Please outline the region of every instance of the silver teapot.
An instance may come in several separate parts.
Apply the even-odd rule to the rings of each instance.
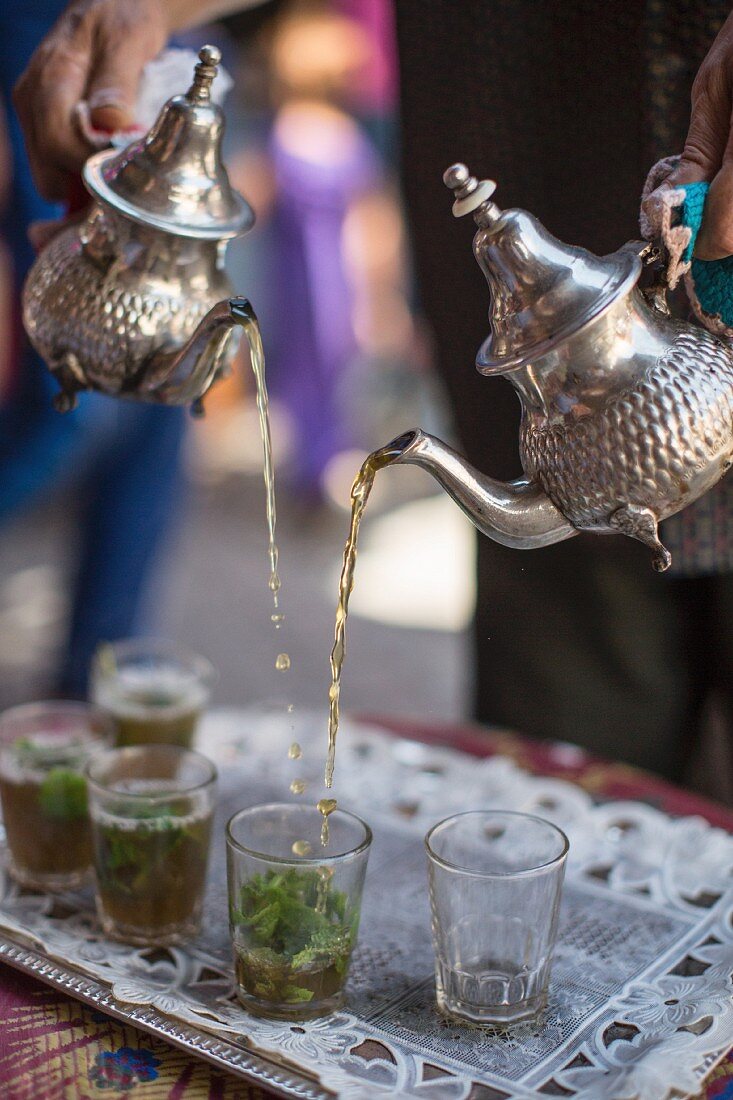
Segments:
[[[192,404],[193,412],[202,412],[201,399],[215,379],[226,371],[234,350],[233,329],[242,325],[250,339],[258,339],[255,316],[247,299],[233,298],[223,262],[228,241],[250,229],[255,217],[249,205],[231,186],[220,155],[224,123],[222,110],[211,101],[210,90],[220,59],[218,48],[203,46],[189,91],[167,101],[149,133],[120,151],[111,148],[92,156],[83,167],[83,180],[94,201],[85,220],[60,231],[40,254],[27,277],[23,295],[24,325],[32,343],[45,360],[61,386],[54,403],[61,412],[75,407],[78,391],[91,389],[112,395],[170,404]]]
[[[429,470],[479,529],[500,544],[518,548],[542,547],[566,539],[581,531],[625,534],[641,541],[653,550],[653,566],[661,571],[669,567],[672,557],[659,540],[658,523],[693,502],[714,485],[733,464],[733,351],[724,341],[695,326],[669,318],[662,281],[646,292],[637,286],[643,261],[652,262],[655,250],[648,243],[631,243],[603,259],[556,240],[531,214],[518,209],[500,210],[491,200],[495,183],[473,179],[463,164],[450,167],[443,179],[454,195],[453,214],[459,217],[471,212],[478,227],[473,250],[491,291],[491,333],[478,352],[477,369],[487,376],[505,375],[517,390],[522,407],[519,447],[525,477],[506,484],[481,474],[443,442],[419,430],[404,434],[381,450],[388,462],[417,464]]]

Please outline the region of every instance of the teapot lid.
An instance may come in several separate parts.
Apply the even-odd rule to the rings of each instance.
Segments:
[[[232,188],[221,157],[224,117],[220,107],[211,101],[210,88],[221,59],[220,51],[215,46],[204,46],[200,51],[191,88],[183,95],[176,95],[167,101],[149,132],[122,150],[106,150],[91,157],[84,166],[83,177],[88,190],[110,207],[136,221],[177,235],[212,240],[234,237],[247,231],[254,223],[254,213],[242,196]]]
[[[616,299],[626,293],[637,283],[642,267],[637,250],[627,247],[601,259],[581,247],[565,245],[554,237],[530,214],[520,209],[501,210],[490,200],[497,185],[492,180],[477,181],[463,164],[455,164],[444,173],[444,182],[454,195],[453,213],[457,218],[471,212],[479,228],[474,238],[474,253],[491,289],[491,333],[481,346],[475,364],[483,374],[501,374],[538,359],[605,311]]]

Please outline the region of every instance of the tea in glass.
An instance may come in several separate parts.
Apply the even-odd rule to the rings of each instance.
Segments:
[[[286,1019],[304,1019],[333,1012],[342,1002],[343,990],[358,930],[362,890],[371,839],[370,829],[358,818],[339,809],[330,815],[330,841],[325,849],[321,844],[322,817],[316,808],[283,804],[272,804],[245,809],[232,818],[227,827],[227,851],[230,919],[238,996],[243,1005],[257,1015]]]
[[[201,715],[208,701],[215,675],[213,667],[205,658],[178,649],[164,642],[142,639],[101,645],[95,655],[91,671],[91,695],[95,704],[113,719],[116,729],[117,743],[120,747],[147,744],[172,744],[190,748]]]
[[[209,851],[216,776],[214,765],[202,755],[176,746],[151,745],[110,750],[92,761],[87,771],[99,913],[104,932],[112,937],[139,944],[160,945],[182,942],[199,930]]]
[[[104,715],[84,704],[60,701],[53,701],[16,707],[0,715],[0,796],[10,858],[9,868],[12,875],[24,885],[41,889],[71,889],[81,884],[90,870],[92,861],[91,838],[87,805],[87,786],[83,771],[90,757],[111,745],[113,737],[111,725]]]

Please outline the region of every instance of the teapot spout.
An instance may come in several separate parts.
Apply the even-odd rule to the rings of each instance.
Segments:
[[[479,531],[500,544],[517,549],[533,549],[564,541],[579,532],[555,506],[539,485],[524,478],[509,482],[501,482],[481,474],[454,450],[434,436],[417,429],[404,434],[383,448],[383,453],[390,455],[390,464],[411,464],[423,467],[435,478],[473,523]]]
[[[203,318],[185,345],[175,352],[160,352],[146,364],[143,378],[138,384],[149,400],[171,405],[192,404],[194,411],[201,411],[201,399],[227,365],[232,330],[238,326],[243,327],[251,348],[255,343],[261,348],[257,318],[249,301],[241,296],[218,302]]]

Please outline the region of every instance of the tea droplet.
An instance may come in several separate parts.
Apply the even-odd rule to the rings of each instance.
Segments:
[[[284,614],[280,613],[272,613],[271,616],[271,620],[275,625],[277,630],[282,623],[284,619]]]
[[[320,841],[323,848],[328,845],[330,833],[328,816],[335,811],[337,804],[336,799],[330,798],[322,798],[317,804],[317,810],[321,813],[323,818],[321,829]]]
[[[289,669],[291,664],[289,656],[287,653],[281,653],[276,656],[275,667],[277,671],[285,671]]]
[[[310,843],[305,840],[298,840],[293,843],[291,849],[294,855],[302,857],[305,857],[309,855],[312,849]]]
[[[306,782],[302,779],[294,779],[290,785],[290,791],[294,794],[301,794],[305,791],[306,787]]]
[[[291,759],[299,759],[302,755],[302,751],[301,747],[298,742],[293,742],[290,746],[288,752],[288,757]]]
[[[286,708],[288,713],[293,713],[295,709],[295,705],[293,703],[289,703]]]

